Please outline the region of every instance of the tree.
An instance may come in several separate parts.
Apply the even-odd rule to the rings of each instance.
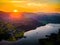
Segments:
[[[16,30],[15,26],[11,25],[13,24],[7,23],[0,21],[0,42],[2,40],[15,41],[19,38],[22,38],[24,35],[24,31],[17,33],[17,28]]]

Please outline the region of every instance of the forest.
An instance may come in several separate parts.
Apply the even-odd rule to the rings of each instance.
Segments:
[[[15,41],[19,39],[24,37],[24,31],[18,32],[15,26],[12,25],[12,24],[1,21],[0,22],[0,41],[4,40],[11,41]]]

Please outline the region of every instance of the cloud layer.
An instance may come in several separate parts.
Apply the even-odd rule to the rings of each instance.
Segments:
[[[10,43],[12,42],[9,42],[5,41],[7,42],[4,41],[0,42],[1,45],[6,45],[4,44],[9,45],[37,45],[38,43],[38,39],[43,38],[45,38],[45,35],[50,35],[52,33],[58,33],[58,29],[60,29],[60,24],[47,24],[47,25],[39,27],[34,30],[33,30],[26,32],[25,32],[24,36],[25,34],[26,38],[23,38],[15,42]]]

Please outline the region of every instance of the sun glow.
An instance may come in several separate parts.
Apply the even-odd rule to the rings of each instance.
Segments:
[[[16,10],[15,10],[9,14],[11,15],[9,16],[11,21],[18,21],[22,19],[23,17],[22,13],[21,13]]]
[[[14,11],[13,9],[13,12],[17,12],[19,11],[15,9]]]
[[[59,7],[60,3],[58,0],[53,1],[55,0],[0,0],[0,11],[11,12],[46,12],[50,13],[51,11],[51,13],[58,12],[60,13],[60,5]]]

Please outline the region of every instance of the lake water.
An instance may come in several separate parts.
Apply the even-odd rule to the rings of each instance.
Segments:
[[[38,39],[42,38],[46,38],[45,35],[50,35],[52,33],[58,33],[58,29],[60,29],[60,24],[50,24],[52,23],[48,24],[44,26],[38,27],[34,30],[31,30],[24,33],[24,36],[26,36],[26,38],[23,38],[15,42],[11,42],[5,41],[0,42],[0,45],[35,45],[39,45]],[[3,43],[4,43],[5,44],[3,44]]]

